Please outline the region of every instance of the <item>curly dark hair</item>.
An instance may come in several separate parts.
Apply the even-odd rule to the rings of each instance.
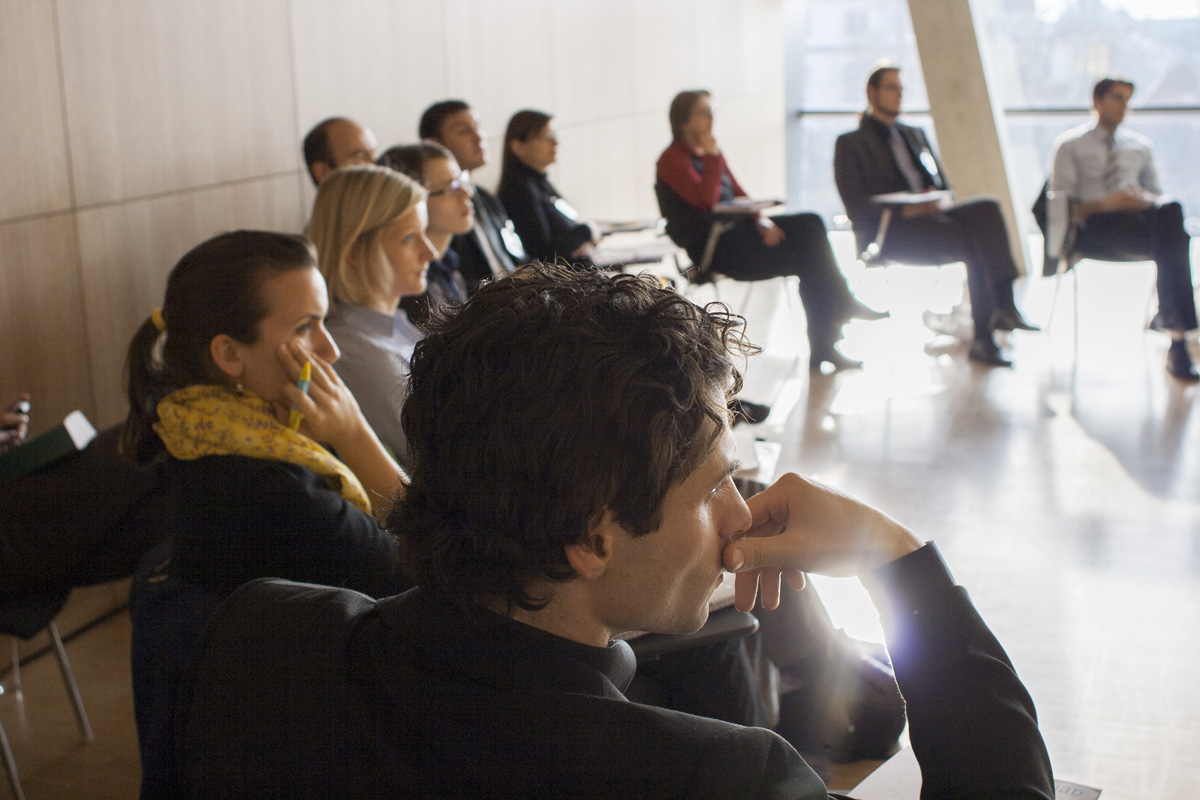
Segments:
[[[463,307],[433,318],[414,353],[402,420],[409,442],[410,485],[391,513],[390,528],[400,533],[401,560],[420,584],[469,609],[489,600],[534,611],[549,601],[530,592],[533,583],[562,582],[575,576],[564,549],[585,539],[590,525],[606,510],[636,537],[659,528],[665,494],[701,464],[728,420],[727,402],[741,387],[741,377],[732,360],[758,351],[744,336],[744,320],[719,303],[700,308],[651,277],[575,270],[535,263],[502,280],[483,285]]]

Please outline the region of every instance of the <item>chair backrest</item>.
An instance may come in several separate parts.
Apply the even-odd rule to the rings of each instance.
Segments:
[[[355,700],[346,645],[357,622],[376,602],[358,592],[267,578],[244,584],[222,603],[200,637],[181,688],[176,709],[175,735],[179,785],[186,797],[242,797],[265,796],[304,797],[357,796],[354,787],[369,785],[371,770],[369,737],[356,735],[368,729],[371,711]]]
[[[46,628],[63,607],[70,592],[70,587],[17,595],[0,594],[0,634],[12,636],[27,640]]]
[[[689,204],[676,192],[662,181],[657,181],[654,188],[661,215],[666,220],[666,232],[674,243],[685,250],[694,264],[699,265],[702,261],[710,230],[714,222],[714,215]]]

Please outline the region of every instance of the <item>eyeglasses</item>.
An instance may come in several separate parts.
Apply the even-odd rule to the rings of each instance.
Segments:
[[[442,189],[429,191],[427,196],[432,197],[449,195],[461,190],[465,192],[469,195],[473,195],[473,186],[468,172],[464,170],[460,172],[459,176]]]

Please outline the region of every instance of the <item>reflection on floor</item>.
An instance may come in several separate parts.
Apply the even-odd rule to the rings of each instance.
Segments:
[[[923,310],[947,311],[962,295],[962,267],[850,271],[851,280],[864,302],[893,310],[893,319],[849,326],[844,351],[867,361],[865,370],[833,376],[810,376],[797,302],[787,300],[780,281],[757,284],[747,302],[745,285],[723,284],[721,297],[752,316],[751,336],[768,347],[747,371],[747,397],[774,402],[775,411],[756,433],[782,445],[781,467],[810,474],[872,501],[937,542],[1006,647],[1034,696],[1058,775],[1104,789],[1105,800],[1191,799],[1200,783],[1200,637],[1200,413],[1200,388],[1178,384],[1164,373],[1165,337],[1143,331],[1153,266],[1086,263],[1081,268],[1078,356],[1073,343],[1071,282],[1064,282],[1049,332],[1012,336],[1015,370],[989,370],[966,362],[961,346],[942,349],[920,323]],[[25,706],[0,694],[0,718],[8,729],[30,798],[131,797],[139,779],[128,682],[128,620],[122,615],[68,644],[97,738],[82,746],[49,658],[27,667]],[[832,581],[823,588],[837,621],[859,636],[877,637],[877,623],[852,582]],[[1027,317],[1046,323],[1055,282],[1038,280],[1023,288]]]

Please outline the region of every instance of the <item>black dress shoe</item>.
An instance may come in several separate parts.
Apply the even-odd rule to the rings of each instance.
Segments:
[[[991,366],[1000,367],[1013,367],[1012,361],[1006,359],[994,342],[987,339],[977,339],[971,345],[968,354],[970,360]]]
[[[1195,382],[1200,380],[1200,375],[1197,371],[1188,352],[1186,344],[1183,340],[1173,340],[1169,348],[1166,363],[1166,368],[1169,374],[1182,381]]]
[[[823,362],[833,365],[833,372],[855,369],[861,369],[863,365],[862,361],[849,358],[833,347],[829,347],[827,351],[812,353],[810,357],[810,370],[822,371]]]
[[[771,409],[768,405],[755,403],[738,398],[736,398],[728,405],[734,416],[734,424],[744,421],[752,425],[763,422],[769,416]]]
[[[1035,331],[1041,331],[1039,327],[1031,324],[1025,320],[1016,308],[1010,309],[997,309],[992,313],[991,324],[993,330],[1010,331],[1016,330]]]
[[[856,299],[852,299],[847,308],[846,313],[846,319],[860,319],[866,321],[876,321],[886,319],[891,316],[889,311],[881,311],[873,309]]]

